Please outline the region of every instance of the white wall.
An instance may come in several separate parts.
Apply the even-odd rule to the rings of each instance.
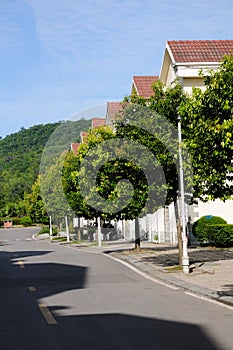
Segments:
[[[198,206],[195,210],[199,215],[199,219],[201,217],[207,215],[219,216],[226,220],[228,224],[233,224],[233,200],[228,200],[224,202],[218,199],[219,200],[211,201],[207,202],[207,203],[199,201]],[[195,221],[198,219],[196,216]]]

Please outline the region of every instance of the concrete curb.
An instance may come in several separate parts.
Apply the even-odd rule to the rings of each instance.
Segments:
[[[125,261],[139,270],[144,272],[150,276],[160,280],[163,282],[171,284],[177,287],[191,292],[198,295],[203,296],[216,301],[227,305],[233,307],[233,297],[227,296],[220,296],[217,292],[210,289],[199,286],[179,279],[156,268],[151,269],[148,265],[136,261],[130,257],[124,256],[116,252],[110,252],[106,251],[102,254],[108,254],[113,256],[120,260]]]

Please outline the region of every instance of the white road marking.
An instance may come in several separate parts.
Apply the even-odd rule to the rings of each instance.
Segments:
[[[36,290],[37,289],[33,286],[29,286],[28,288],[29,292],[35,292]]]
[[[221,306],[230,310],[233,310],[233,307],[224,303],[223,303],[220,301],[215,300],[207,297],[205,296],[200,295],[190,292],[183,292],[186,294],[196,298],[199,299],[215,304],[219,306]]]

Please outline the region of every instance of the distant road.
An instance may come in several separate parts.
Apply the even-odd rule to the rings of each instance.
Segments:
[[[32,234],[36,232],[36,228],[0,230],[0,350],[28,349],[33,350],[86,350],[90,349],[95,350],[142,350],[146,349],[165,350],[233,350],[233,337],[232,333],[233,319],[233,311],[229,309],[196,298],[180,290],[172,289],[155,283],[142,277],[127,267],[101,254],[87,252],[78,248],[62,246],[57,244],[42,241],[38,242],[31,239]]]

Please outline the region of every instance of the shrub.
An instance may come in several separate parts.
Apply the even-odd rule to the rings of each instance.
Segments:
[[[217,247],[229,247],[233,246],[233,225],[227,224],[223,224],[219,225],[209,225],[208,228],[208,235],[209,243]]]
[[[50,234],[50,230],[49,226],[44,226],[46,227],[42,227],[39,233],[39,234],[43,234],[47,233]],[[53,227],[52,230],[52,234],[53,236],[57,235],[57,227]]]
[[[30,217],[24,216],[26,217],[22,217],[20,221],[20,224],[26,227],[33,225],[32,224],[32,219]]]
[[[199,219],[193,224],[192,231],[193,234],[200,243],[209,243],[208,230],[209,225],[226,224],[228,223],[223,219],[221,217],[209,215],[208,216],[204,216]]]

